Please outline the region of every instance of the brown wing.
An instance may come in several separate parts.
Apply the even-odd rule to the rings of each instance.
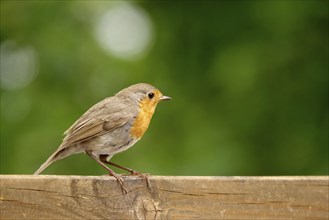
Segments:
[[[62,144],[59,149],[62,149],[74,144],[79,143],[103,134],[109,132],[114,129],[122,126],[132,119],[136,113],[133,111],[133,107],[123,100],[119,99],[115,97],[110,97],[100,102],[92,107],[83,115],[64,133],[66,136],[64,139]]]

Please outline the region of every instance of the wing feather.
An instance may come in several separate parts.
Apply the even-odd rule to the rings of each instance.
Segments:
[[[63,141],[59,149],[62,149],[74,144],[80,143],[98,136],[100,136],[117,128],[122,126],[132,119],[136,114],[133,107],[129,103],[119,100],[115,97],[110,97],[93,106],[83,115],[64,133],[66,136]],[[111,103],[111,105],[108,104]]]

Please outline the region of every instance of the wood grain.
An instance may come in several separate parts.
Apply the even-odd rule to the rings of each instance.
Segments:
[[[0,205],[0,219],[313,219],[329,219],[329,176],[245,177],[207,177],[151,176],[152,191],[148,190],[144,181],[137,177],[124,177],[126,187],[128,191],[127,195],[122,194],[119,187],[113,177],[105,176],[56,176],[0,175],[1,184]]]

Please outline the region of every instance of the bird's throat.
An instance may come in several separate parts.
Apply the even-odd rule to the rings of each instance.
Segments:
[[[140,110],[135,120],[131,129],[131,135],[137,138],[141,138],[144,134],[146,131],[148,127],[155,110],[156,104],[153,103],[146,100],[145,101],[141,101],[139,104],[139,108]]]

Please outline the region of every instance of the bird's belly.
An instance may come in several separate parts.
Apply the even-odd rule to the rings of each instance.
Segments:
[[[119,135],[115,133],[111,132],[95,138],[84,143],[82,144],[84,145],[86,150],[91,152],[93,155],[98,156],[103,154],[106,155],[113,155],[121,152],[126,150],[135,144],[139,139],[134,138],[129,135],[123,135],[127,137],[122,137],[123,134]]]

